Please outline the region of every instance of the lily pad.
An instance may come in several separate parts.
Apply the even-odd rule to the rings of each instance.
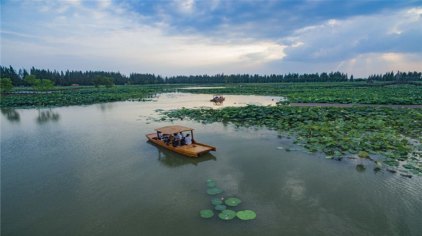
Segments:
[[[236,216],[236,212],[232,210],[223,210],[222,212],[218,214],[219,218],[223,220],[231,220]]]
[[[362,158],[368,158],[369,156],[368,152],[364,151],[359,151],[358,154],[359,157]]]
[[[201,210],[200,213],[200,217],[205,218],[210,218],[214,216],[214,215],[213,211],[209,209],[204,209],[206,210]]]
[[[242,210],[244,211],[240,211],[236,213],[236,215],[239,219],[244,220],[251,220],[256,218],[256,213],[254,211],[250,210]]]
[[[227,207],[226,206],[221,204],[222,205],[216,205],[214,209],[220,211],[226,210]]]
[[[208,187],[210,185],[216,185],[216,181],[212,179],[207,179],[206,184],[207,182]]]
[[[402,166],[406,169],[414,169],[415,167],[410,164],[405,164]]]
[[[227,199],[226,198],[225,203],[226,205],[231,206],[233,207],[238,205],[242,202],[241,200],[237,198],[232,197]]]
[[[212,188],[216,187],[216,183],[214,182],[207,182],[207,186],[210,188]]]
[[[212,195],[216,195],[222,193],[223,191],[222,189],[215,187],[214,188],[210,188],[207,190],[207,194]]]
[[[219,205],[223,204],[223,201],[219,198],[213,198],[211,201],[212,205]]]
[[[356,169],[358,172],[362,172],[365,171],[366,168],[365,167],[363,164],[358,164],[357,166],[356,164]]]

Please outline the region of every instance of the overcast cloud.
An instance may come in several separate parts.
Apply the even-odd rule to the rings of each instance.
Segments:
[[[36,67],[54,70],[95,70],[118,71],[128,74],[132,72],[157,74],[161,75],[235,73],[283,74],[292,72],[301,73],[339,71],[360,76],[391,71],[422,71],[422,1],[302,1],[250,0],[226,1],[220,0],[198,1],[193,0],[175,1],[110,1],[74,0],[52,1],[29,1],[1,1],[1,65],[22,68]]]

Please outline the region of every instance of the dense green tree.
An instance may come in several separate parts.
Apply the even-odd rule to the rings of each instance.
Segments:
[[[40,80],[41,79],[36,79],[35,81],[34,88],[37,90],[49,90],[53,88],[54,86],[54,85],[53,81],[52,81],[48,79],[44,79]]]
[[[24,79],[24,81],[27,85],[32,86],[34,86],[36,84],[36,80],[37,80],[35,75],[27,75]]]
[[[14,86],[18,86],[23,85],[23,82],[21,77],[17,74],[15,70],[12,66],[6,67],[0,66],[0,76],[4,78],[10,78]]]
[[[12,80],[9,78],[0,78],[0,87],[1,93],[6,93],[11,91],[13,87]]]
[[[352,74],[349,79],[348,75],[340,72],[329,72],[304,74],[292,73],[282,75],[270,74],[272,75],[244,74],[235,74],[227,75],[223,74],[209,75],[176,76],[166,77],[162,77],[158,75],[145,73],[132,73],[128,76],[123,75],[119,72],[91,71],[52,71],[43,69],[39,69],[32,67],[28,73],[25,69],[20,69],[17,74],[13,67],[6,67],[0,66],[1,77],[11,78],[12,82],[14,86],[20,86],[22,85],[31,86],[23,80],[30,75],[36,76],[36,78],[52,80],[55,85],[62,86],[69,86],[74,84],[83,85],[106,85],[105,81],[98,80],[97,77],[104,77],[111,78],[112,82],[106,86],[112,86],[111,84],[121,85],[130,84],[160,84],[164,83],[173,84],[186,83],[191,84],[196,83],[200,84],[215,83],[266,83],[289,82],[332,82],[355,81],[367,80],[370,81],[390,81],[396,83],[408,83],[412,81],[422,81],[422,72],[388,72],[384,74],[371,75],[366,78],[354,78]]]
[[[97,75],[93,81],[94,86],[98,88],[100,85],[104,85],[106,88],[110,88],[114,85],[113,80],[111,77],[99,76]]]

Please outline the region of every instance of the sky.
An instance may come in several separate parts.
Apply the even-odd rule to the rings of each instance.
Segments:
[[[338,71],[352,75],[356,78],[393,71],[422,71],[422,0],[213,0],[5,0],[1,0],[1,25],[0,29],[1,65],[28,69],[32,67],[54,70],[97,70],[120,72],[127,75],[131,73],[151,73],[165,76],[215,74],[260,74],[315,73]]]

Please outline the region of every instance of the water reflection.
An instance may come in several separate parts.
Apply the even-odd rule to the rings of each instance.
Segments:
[[[54,112],[50,109],[51,110],[38,110],[38,115],[36,119],[37,123],[40,124],[44,124],[51,121],[54,122],[55,122],[59,121],[60,117],[60,116],[58,113]]]
[[[97,106],[100,110],[104,112],[104,111],[111,110],[113,107],[113,103],[100,103],[102,104],[98,104]]]
[[[3,108],[2,107],[1,112],[6,118],[8,120],[11,122],[20,122],[20,115],[15,109],[11,108]]]
[[[169,167],[177,167],[189,164],[192,164],[196,166],[200,163],[203,162],[212,160],[216,161],[217,160],[215,156],[213,154],[209,153],[205,154],[202,156],[194,158],[186,157],[170,151],[166,149],[159,147],[158,147],[153,144],[149,142],[148,143],[150,144],[156,147],[157,147],[158,156],[158,160],[163,164]]]

